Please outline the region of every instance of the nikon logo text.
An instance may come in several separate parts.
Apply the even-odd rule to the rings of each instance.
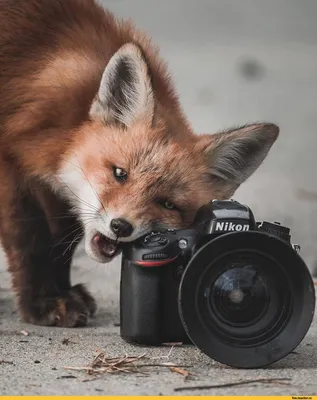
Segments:
[[[249,224],[238,224],[230,222],[217,222],[215,227],[215,231],[248,231],[249,229]]]

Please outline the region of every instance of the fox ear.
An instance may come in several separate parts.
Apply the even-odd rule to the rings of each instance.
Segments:
[[[150,75],[147,64],[139,47],[132,43],[127,43],[120,48],[112,57],[107,65],[103,74],[98,92],[90,110],[90,116],[94,119],[100,119],[105,123],[117,123],[122,124],[127,127],[131,126],[134,122],[141,118],[151,125],[154,117],[154,98]]]
[[[221,191],[226,192],[228,197],[232,196],[235,190],[256,171],[266,157],[273,144],[277,138],[279,133],[279,127],[273,124],[254,124],[212,135],[205,135],[199,140],[203,150],[211,179],[215,186]]]

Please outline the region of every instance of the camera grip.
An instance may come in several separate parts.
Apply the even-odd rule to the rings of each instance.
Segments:
[[[142,344],[160,344],[161,306],[160,291],[161,280],[160,276],[161,272],[160,268],[144,268],[126,259],[123,259],[121,269],[120,292],[120,333],[122,338],[128,342],[132,342]]]

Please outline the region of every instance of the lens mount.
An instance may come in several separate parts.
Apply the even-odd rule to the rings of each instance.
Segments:
[[[185,269],[180,285],[179,294],[179,311],[185,330],[194,344],[210,357],[224,364],[239,368],[257,368],[269,365],[281,359],[295,349],[305,336],[311,324],[315,309],[315,293],[313,281],[305,263],[289,244],[278,238],[263,232],[248,231],[224,234],[213,239],[198,250]]]

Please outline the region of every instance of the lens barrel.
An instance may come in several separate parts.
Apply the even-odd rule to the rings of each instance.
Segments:
[[[315,309],[315,289],[309,270],[302,259],[287,242],[265,232],[248,231],[228,233],[215,238],[200,248],[190,261],[183,274],[179,290],[179,311],[183,325],[192,342],[212,359],[236,368],[257,368],[269,365],[283,358],[297,347],[302,341],[311,325]]]

